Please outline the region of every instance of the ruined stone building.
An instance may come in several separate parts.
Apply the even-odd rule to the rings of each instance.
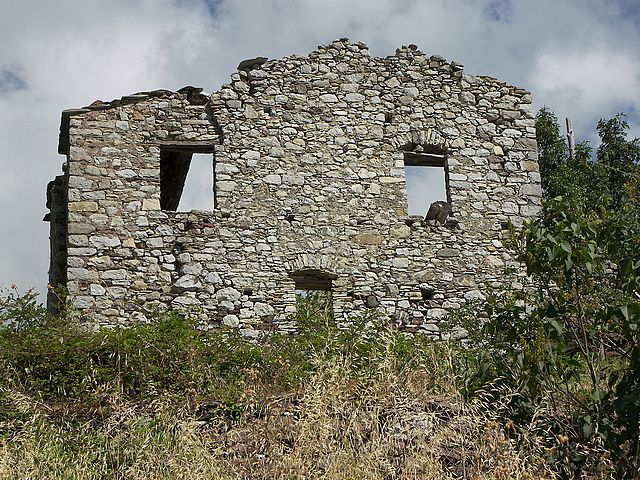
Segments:
[[[407,331],[438,332],[437,321],[447,312],[483,295],[486,286],[500,282],[513,261],[502,242],[505,228],[539,212],[541,191],[530,93],[489,77],[467,75],[460,64],[424,54],[413,45],[401,48],[387,58],[371,57],[366,45],[341,39],[303,56],[242,62],[229,83],[210,95],[194,87],[146,92],[63,112],[58,153],[65,155],[64,173],[48,185],[48,219],[51,223],[50,284],[67,286],[69,302],[101,324],[117,324],[143,317],[147,310],[188,307],[213,326],[236,326],[249,336],[264,328],[289,328],[297,290],[331,290],[335,320],[341,322],[369,307],[382,310]],[[411,168],[435,173],[442,183],[442,198],[417,216],[408,216],[406,171]],[[190,167],[203,160],[210,167],[211,201],[207,210],[180,211],[179,203]]]

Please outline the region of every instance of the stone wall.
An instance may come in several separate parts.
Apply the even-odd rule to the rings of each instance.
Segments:
[[[67,226],[68,206],[67,189],[68,191],[67,178],[65,175],[59,175],[47,185],[47,200],[46,205],[50,212],[45,216],[44,220],[50,222],[50,264],[48,285],[58,287],[66,284],[67,246]],[[49,289],[47,296],[47,304],[50,310],[54,310],[61,301],[62,293],[53,289]]]
[[[533,116],[530,93],[493,79],[464,74],[462,65],[422,53],[414,46],[399,48],[394,56],[373,59],[364,44],[339,40],[303,56],[293,56],[256,65],[232,75],[231,82],[209,96],[190,86],[177,92],[161,91],[147,92],[63,113],[59,151],[67,155],[68,217],[65,273],[53,275],[66,282],[71,302],[102,324],[117,324],[145,316],[145,310],[192,307],[208,324],[235,326],[250,336],[265,328],[290,328],[289,315],[295,311],[295,289],[316,283],[331,287],[335,319],[342,322],[366,308],[380,308],[406,330],[436,333],[438,320],[448,311],[482,295],[487,284],[498,284],[513,260],[501,242],[504,228],[539,212],[540,190]],[[444,222],[408,216],[404,163],[406,159],[444,159],[451,213]],[[176,212],[169,198],[179,195],[191,152],[211,152],[215,173],[215,202],[210,211]]]

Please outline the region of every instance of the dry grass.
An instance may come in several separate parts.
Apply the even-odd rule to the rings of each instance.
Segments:
[[[466,404],[456,392],[446,358],[427,359],[427,363],[399,372],[391,365],[382,364],[374,375],[366,378],[355,378],[347,363],[336,360],[326,363],[297,392],[264,398],[250,391],[239,415],[231,415],[217,403],[188,406],[165,399],[150,405],[133,405],[116,396],[109,397],[108,416],[77,424],[53,415],[42,405],[28,398],[14,398],[12,403],[30,414],[30,420],[0,440],[0,478],[7,479],[230,479],[527,479],[550,478],[534,455],[526,460],[496,421],[486,414],[487,406]],[[436,359],[439,370],[433,370]]]
[[[21,298],[4,304],[19,313],[21,325],[0,329],[0,479],[6,479],[371,479],[530,479],[562,477],[599,480],[619,478],[624,467],[634,479],[637,471],[622,462],[598,435],[583,440],[582,425],[556,396],[561,392],[547,384],[533,400],[522,382],[539,384],[529,370],[504,372],[486,360],[488,355],[502,352],[406,336],[389,327],[374,312],[342,330],[314,310],[296,318],[298,334],[266,336],[261,342],[250,342],[232,332],[201,332],[193,322],[172,314],[160,316],[150,324],[93,332],[71,326],[65,317],[47,317],[44,312],[26,314]],[[313,308],[318,299],[306,297],[302,300]]]
[[[213,456],[208,451],[209,446],[201,435],[194,421],[161,404],[143,408],[130,405],[119,404],[117,413],[94,423],[70,424],[59,418],[52,418],[39,412],[34,414],[29,422],[21,426],[19,433],[0,440],[0,479],[74,479],[83,480],[106,479],[172,479],[223,478]]]
[[[240,478],[369,479],[522,479],[545,478],[544,473],[527,464],[496,422],[479,413],[478,407],[466,404],[455,396],[434,396],[429,386],[434,377],[422,370],[399,376],[386,377],[383,371],[378,379],[365,382],[349,379],[346,365],[331,365],[316,376],[299,398],[275,404],[227,432],[221,432],[213,437],[225,446],[225,465]]]

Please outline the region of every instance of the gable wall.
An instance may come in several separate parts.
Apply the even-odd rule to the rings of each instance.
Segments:
[[[530,94],[494,80],[465,75],[460,66],[406,47],[389,58],[371,58],[365,45],[337,41],[306,56],[294,56],[264,64],[255,71],[238,73],[203,105],[191,105],[186,94],[170,93],[71,117],[69,135],[69,221],[67,281],[73,303],[104,323],[127,322],[145,308],[197,308],[205,322],[238,326],[249,335],[276,322],[282,328],[289,327],[287,316],[295,310],[293,271],[312,267],[333,274],[334,310],[339,322],[366,307],[382,308],[409,331],[437,332],[437,320],[448,310],[483,295],[485,285],[502,281],[505,268],[514,263],[502,244],[502,231],[509,220],[517,225],[539,210],[540,192]],[[175,213],[159,210],[160,147],[172,143],[209,142],[215,149],[217,206],[212,212]],[[446,226],[408,217],[402,147],[433,144],[446,149],[453,214]],[[435,292],[432,300],[422,297],[426,289]]]

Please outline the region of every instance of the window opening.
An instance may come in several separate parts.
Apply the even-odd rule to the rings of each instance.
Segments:
[[[333,319],[332,281],[338,276],[314,269],[304,269],[293,273],[291,276],[295,283],[296,309],[299,318],[304,319],[311,319],[319,316],[328,319]]]
[[[213,210],[214,206],[214,199],[213,158],[211,154],[193,154],[191,160],[191,164],[188,171],[182,194],[178,206],[178,211],[204,210]]]
[[[201,148],[197,151],[178,146],[161,149],[160,182],[160,205],[162,210],[187,212],[193,210],[199,210],[212,211],[215,206],[215,177],[214,160],[210,146],[207,153],[203,153]]]
[[[404,151],[404,159],[408,209],[408,214],[426,216],[434,204],[438,207],[439,212],[446,210],[448,215],[450,200],[448,174],[446,163],[446,157],[443,151],[434,146],[421,147],[416,145],[411,151]]]

